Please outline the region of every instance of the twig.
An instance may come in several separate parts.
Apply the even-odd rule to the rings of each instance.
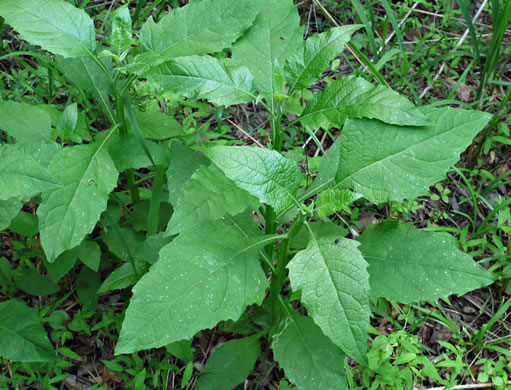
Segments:
[[[473,19],[472,18],[472,23],[476,23],[475,22],[479,17],[488,1],[489,0],[484,0],[483,2],[477,11]],[[469,33],[469,29],[467,28],[461,38],[458,42],[455,47],[457,48],[463,44]],[[444,61],[441,66],[439,70],[435,76],[432,81],[436,81],[439,77],[440,75],[443,71],[446,65],[446,62]],[[422,92],[419,97],[422,99],[429,90],[431,86],[427,86]]]
[[[265,147],[260,143],[243,129],[235,123],[229,119],[227,117],[226,120],[234,126],[245,135],[260,147],[263,148]]]

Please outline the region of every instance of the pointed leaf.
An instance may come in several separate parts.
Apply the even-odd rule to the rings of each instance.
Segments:
[[[291,312],[286,321],[284,328],[273,336],[272,347],[275,359],[284,370],[287,378],[293,382],[300,390],[334,389],[343,390],[348,390],[344,369],[345,354],[322,333],[320,329],[310,318],[299,316]]]
[[[84,10],[78,9],[67,2],[62,0],[0,0],[0,14],[15,30],[19,32],[21,37],[31,43],[40,46],[44,49],[66,57],[88,56],[95,51],[96,43],[95,31],[93,22]]]
[[[57,357],[50,342],[47,337],[46,333],[39,320],[39,316],[35,310],[27,306],[21,301],[15,299],[0,303],[0,354],[3,358],[15,361],[30,362],[43,362],[54,361]]]
[[[170,163],[166,173],[168,179],[169,191],[169,202],[175,207],[184,190],[186,184],[197,169],[202,165],[209,165],[210,163],[208,159],[201,154],[190,149],[181,143],[173,142],[170,149]]]
[[[135,111],[134,114],[140,129],[140,133],[146,138],[160,140],[176,137],[184,135],[184,132],[181,125],[173,116],[154,111],[144,112]]]
[[[154,52],[168,58],[195,55],[201,55],[218,52],[230,46],[253,22],[263,3],[261,0],[204,0],[200,2],[191,3],[183,7],[175,9],[169,14],[163,17],[157,25],[152,19],[145,23],[140,34],[140,42],[144,50]]]
[[[321,127],[325,129],[336,127],[341,127],[348,118],[362,118],[377,119],[383,122],[403,126],[424,126],[429,123],[421,112],[408,100],[391,89],[380,85],[374,85],[361,78],[349,76],[331,82],[320,92],[315,94],[313,98],[309,101],[299,119],[303,125],[313,128]]]
[[[137,281],[140,275],[146,272],[148,266],[143,263],[136,261],[135,263],[135,267],[137,271],[136,275],[131,263],[124,263],[118,268],[111,272],[105,281],[101,285],[97,291],[97,294],[102,294],[112,290],[123,289],[130,286],[134,285]]]
[[[133,293],[116,349],[116,355],[165,345],[172,342],[193,337],[197,331],[215,326],[219,321],[238,318],[247,305],[262,302],[268,284],[257,257],[259,247],[268,243],[268,238],[262,237],[248,238],[237,230],[217,221],[206,223],[188,232],[184,232],[160,251],[160,258],[142,278],[133,289]]]
[[[137,169],[141,168],[152,167],[153,163],[148,157],[143,147],[133,132],[128,134],[121,134],[113,141],[109,147],[109,151],[112,158],[118,171],[122,172],[128,169]],[[146,139],[144,142],[154,161],[158,165],[168,165],[168,156],[164,146],[160,145]]]
[[[0,231],[4,230],[10,226],[12,220],[17,216],[21,209],[23,204],[21,201],[15,198],[11,198],[6,200],[0,200]]]
[[[177,58],[168,61],[148,71],[145,76],[159,84],[163,88],[192,99],[206,99],[213,103],[227,106],[256,100],[256,93],[251,73],[245,68],[227,68],[216,58],[209,56],[190,56]]]
[[[23,152],[15,145],[4,144],[0,146],[0,200],[7,200],[10,198],[29,198],[41,192],[53,190],[60,187],[59,180],[35,161],[28,155]]]
[[[230,340],[218,348],[209,358],[200,374],[196,389],[201,390],[232,389],[245,380],[254,368],[254,365],[261,353],[259,342],[257,336],[239,339]]]
[[[207,168],[203,166],[196,171],[186,186],[184,192],[180,198],[168,226],[166,230],[167,234],[175,234],[192,227],[206,220],[215,220],[227,215],[235,215],[241,213],[248,207],[252,209],[258,208],[259,204],[258,199],[248,193],[244,190],[236,186],[231,180],[226,177],[220,169],[213,165]]]
[[[447,239],[434,233],[416,229],[410,224],[391,221],[369,226],[359,238],[361,244],[360,250],[369,264],[371,294],[373,298],[383,297],[405,303],[421,301],[433,301],[454,294],[462,295],[469,291],[489,285],[493,282],[492,274],[480,266],[468,255],[460,251]]]
[[[313,35],[303,42],[301,47],[296,54],[287,59],[285,70],[286,76],[289,86],[289,96],[296,90],[310,88],[311,84],[320,78],[323,72],[331,61],[337,56],[341,55],[352,34],[362,26],[360,25],[350,25],[348,26],[338,27],[332,28],[324,33]]]
[[[0,128],[21,143],[32,141],[45,141],[53,142],[51,127],[51,119],[48,113],[38,107],[29,104],[10,101],[0,101],[0,116],[2,120],[0,123]]]
[[[347,190],[327,189],[318,196],[315,201],[316,206],[316,210],[321,218],[325,218],[333,214],[338,211],[349,211],[349,206],[355,201],[362,196],[352,191]]]
[[[63,187],[44,195],[41,204],[38,209],[41,243],[49,262],[53,261],[59,254],[80,244],[84,237],[91,232],[99,219],[101,213],[105,210],[109,193],[114,189],[117,184],[118,172],[104,145],[108,139],[108,135],[102,142],[65,148],[55,156],[50,165],[49,170],[62,182]]]
[[[309,314],[322,330],[333,342],[354,359],[363,363],[367,361],[367,333],[370,312],[369,301],[369,276],[366,269],[368,265],[357,248],[359,244],[355,241],[343,238],[339,239],[334,236],[317,238],[313,236],[307,248],[296,255],[287,266],[293,291],[302,290],[302,296],[301,300],[308,310]]]
[[[444,178],[447,171],[459,160],[459,156],[470,144],[473,138],[488,122],[491,116],[482,112],[448,108],[436,109],[427,107],[420,110],[426,114],[431,125],[420,129],[392,126],[375,121],[363,120],[350,120],[345,126],[338,140],[340,144],[339,167],[336,177],[337,185],[342,188],[352,188],[374,203],[412,199],[427,193],[429,186]]]
[[[260,201],[271,205],[278,212],[285,209],[296,201],[296,193],[301,181],[301,173],[295,162],[284,157],[275,151],[252,147],[241,147],[218,146],[207,149],[207,155],[224,173],[227,177],[234,181],[237,186],[258,197]]]
[[[246,66],[252,74],[259,90],[267,92],[274,92],[273,84],[273,69],[276,59],[282,66],[289,56],[294,53],[303,40],[303,28],[299,25],[300,19],[297,9],[293,4],[293,0],[265,0],[265,4],[251,28],[233,45],[232,56],[234,64],[240,66]]]

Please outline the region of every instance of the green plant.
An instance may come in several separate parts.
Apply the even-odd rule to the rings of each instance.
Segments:
[[[13,142],[0,145],[0,179],[11,184],[0,188],[2,228],[8,228],[24,203],[32,197],[37,205],[38,229],[46,270],[65,276],[78,258],[85,264],[78,277],[77,293],[84,307],[67,327],[90,333],[84,314],[97,304],[96,290],[102,293],[135,285],[115,351],[120,355],[192,339],[200,331],[219,325],[247,337],[231,340],[214,352],[198,380],[197,388],[231,388],[246,380],[261,352],[259,338],[267,337],[274,357],[290,381],[300,389],[347,388],[344,366],[345,353],[361,364],[367,364],[367,336],[371,299],[385,297],[405,303],[437,299],[488,285],[493,281],[492,275],[442,237],[401,222],[385,221],[368,227],[357,240],[346,238],[348,230],[327,221],[326,216],[345,209],[360,196],[377,205],[422,196],[441,178],[490,119],[484,112],[415,106],[394,91],[353,76],[338,78],[310,98],[295,120],[287,121],[288,103],[315,82],[360,26],[337,27],[304,41],[298,14],[291,0],[202,0],[177,9],[156,23],[150,20],[143,25],[138,43],[133,38],[128,7],[116,9],[106,40],[98,45],[93,21],[86,13],[60,0],[0,0],[0,15],[25,39],[56,55],[56,67],[74,86],[93,98],[104,115],[93,127],[75,103],[68,102],[64,110],[9,101],[0,101],[1,127]],[[204,99],[217,106],[221,122],[223,107],[255,101],[267,110],[271,125],[270,148],[193,144],[194,150],[169,138],[190,141],[175,118],[156,111],[140,111],[132,104],[134,89],[146,80],[152,86],[192,99]],[[11,360],[48,361],[56,357],[33,309],[13,299],[0,304],[0,327],[13,330],[11,337],[30,344],[30,350],[0,341],[0,353]],[[305,179],[296,162],[282,155],[285,131],[298,125],[306,129],[342,127],[342,133],[321,159],[317,177]],[[102,260],[99,242],[124,263],[100,285],[95,272]],[[143,387],[146,371],[133,368],[135,387]],[[28,261],[32,277],[41,276],[38,268]],[[188,364],[185,385],[194,367]],[[230,48],[231,58],[221,54]]]

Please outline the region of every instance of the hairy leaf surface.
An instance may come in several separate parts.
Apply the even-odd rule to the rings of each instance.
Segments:
[[[227,68],[219,59],[209,56],[190,56],[188,57],[179,57],[165,62],[147,72],[146,76],[157,83],[163,88],[193,99],[206,99],[213,103],[227,106],[256,100],[256,93],[252,76],[247,68]]]
[[[357,248],[357,241],[329,236],[318,238],[313,236],[305,250],[298,252],[288,265],[290,281],[293,291],[302,290],[301,301],[307,308],[309,314],[328,337],[345,352],[359,362],[367,362],[367,347],[366,342],[370,311],[369,302],[369,275],[366,269],[368,265]]]
[[[248,238],[236,229],[228,226],[219,221],[210,221],[191,230],[181,233],[176,239],[161,250],[159,259],[133,289],[133,293],[116,349],[116,354],[127,353],[149,348],[162,346],[172,342],[193,337],[197,331],[215,326],[219,321],[238,318],[247,305],[262,302],[268,283],[257,258],[258,248],[268,242],[269,238],[261,237]]]
[[[239,187],[258,197],[260,201],[268,204],[275,208],[276,212],[283,210],[295,202],[296,193],[301,181],[301,174],[295,162],[284,157],[277,152],[266,149],[251,147],[216,146],[208,149],[207,155],[224,173],[227,177],[234,181]]]
[[[67,2],[62,0],[0,0],[0,14],[20,35],[25,40],[55,54],[59,54],[65,57],[87,56],[94,52],[96,47],[96,36],[93,22],[84,10],[78,9]]]
[[[308,317],[299,316],[288,309],[289,315],[284,328],[273,336],[272,347],[275,359],[284,370],[287,377],[301,390],[333,389],[348,390],[344,369],[345,354],[326,337],[318,326]]]
[[[226,177],[220,169],[213,165],[206,167],[202,166],[193,174],[191,179],[186,186],[184,192],[180,198],[166,230],[167,234],[175,234],[192,227],[206,220],[215,220],[227,214],[234,215],[241,213],[248,207],[252,209],[257,209],[259,205],[258,199],[251,195],[246,191],[236,186],[231,180]]]
[[[491,116],[482,112],[448,108],[436,109],[427,107],[421,109],[432,125],[419,129],[395,126],[367,120],[351,120],[347,122],[341,135],[336,142],[340,143],[339,168],[335,179],[339,187],[352,188],[374,203],[412,199],[427,193],[429,187],[444,177],[449,168],[459,160],[459,156],[470,144],[474,136],[485,127]]]
[[[451,241],[435,233],[416,229],[410,224],[391,221],[369,226],[359,238],[361,244],[360,250],[369,264],[370,283],[372,298],[383,297],[405,303],[421,301],[433,301],[454,294],[462,295],[469,291],[489,285],[493,282],[492,274],[480,266],[468,255],[457,249]]]
[[[62,182],[63,187],[44,195],[38,210],[41,243],[49,262],[53,261],[59,254],[80,244],[84,237],[92,231],[102,213],[106,208],[108,196],[117,184],[118,171],[104,146],[108,139],[108,135],[102,142],[65,148],[57,154],[50,164],[49,169],[57,179]]]
[[[28,198],[41,192],[53,190],[61,186],[57,177],[53,175],[35,161],[28,155],[15,145],[4,144],[0,146],[0,200],[7,200],[10,198]]]
[[[274,92],[273,80],[275,60],[282,65],[289,56],[294,53],[303,40],[303,28],[299,25],[300,19],[297,9],[293,4],[292,0],[265,0],[263,9],[258,15],[252,27],[233,45],[232,52],[233,61],[235,65],[246,66],[252,73],[258,89],[265,92]]]
[[[183,7],[174,9],[171,13],[163,17],[157,25],[152,19],[148,20],[141,29],[140,42],[144,50],[154,52],[168,58],[195,55],[201,55],[218,52],[230,46],[253,22],[263,3],[262,0],[204,0],[200,2],[191,3]]]
[[[361,78],[350,76],[331,82],[320,92],[316,93],[308,103],[299,119],[303,125],[313,128],[321,127],[327,129],[334,127],[339,127],[349,118],[362,118],[377,119],[383,122],[403,126],[423,126],[429,123],[423,114],[408,100],[391,89],[380,85],[374,85]]]
[[[261,353],[259,342],[257,336],[231,340],[220,346],[209,358],[200,374],[196,389],[201,390],[232,389],[245,380],[254,368],[254,365]]]
[[[0,123],[0,128],[21,143],[40,141],[53,142],[51,128],[51,119],[48,113],[38,107],[29,104],[10,101],[0,101],[0,116],[2,119]]]
[[[0,303],[0,335],[0,354],[3,358],[15,361],[30,362],[46,362],[56,360],[56,355],[51,344],[48,339],[46,333],[39,320],[38,313],[33,309],[27,306],[21,301],[12,299],[5,302]]]
[[[362,26],[360,25],[351,25],[347,26],[332,28],[324,33],[311,35],[308,39],[303,41],[302,45],[297,52],[286,61],[285,70],[286,78],[289,86],[289,90],[288,94],[290,95],[296,90],[307,88],[314,82],[320,78],[322,73],[334,57],[341,55],[347,42],[349,42],[352,34]]]

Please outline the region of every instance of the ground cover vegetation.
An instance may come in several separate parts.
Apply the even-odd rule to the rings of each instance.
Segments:
[[[511,369],[509,320],[511,267],[509,252],[509,78],[511,1],[437,2],[242,0],[144,1],[0,0],[0,67],[0,181],[0,330],[0,388],[193,388],[404,389],[479,384],[505,389]]]

